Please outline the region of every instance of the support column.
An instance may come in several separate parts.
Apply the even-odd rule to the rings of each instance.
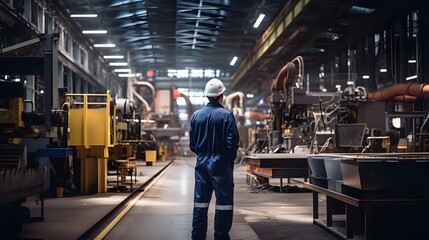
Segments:
[[[74,87],[73,85],[74,89],[73,87],[74,91],[74,93],[82,93],[81,90],[81,79],[80,79],[75,75],[77,74],[72,73],[73,77]]]
[[[98,191],[99,193],[103,193],[107,192],[107,162],[108,162],[107,158],[99,158],[97,159],[98,167],[98,179],[97,177],[98,183]]]
[[[35,105],[35,83],[34,79],[35,79],[34,75],[26,75],[26,83],[25,85],[27,86],[25,91],[25,99],[27,100],[31,100]],[[25,104],[25,106],[24,111],[27,112],[33,111],[34,109],[31,109],[31,105],[29,104]],[[35,108],[35,106],[33,107]]]
[[[418,41],[419,47],[418,55],[417,64],[421,64],[418,67],[419,74],[419,78],[422,83],[429,83],[429,47],[427,43],[429,40],[429,5],[428,1],[421,1],[420,13],[419,20],[419,37]]]

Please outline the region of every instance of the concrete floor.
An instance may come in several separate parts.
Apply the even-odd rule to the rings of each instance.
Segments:
[[[234,221],[231,233],[231,239],[261,240],[296,239],[328,240],[337,238],[312,223],[312,200],[311,193],[282,193],[264,190],[260,191],[254,191],[245,183],[245,166],[235,166],[235,192]],[[195,159],[191,157],[176,159],[174,163],[168,170],[130,210],[125,216],[107,235],[105,239],[183,240],[190,239],[193,199],[193,167]],[[127,197],[129,193],[107,193],[60,198],[49,198],[45,200],[45,222],[24,223],[23,232],[13,237],[17,239],[76,239],[121,201]],[[155,166],[150,167],[139,163],[138,170],[138,183],[141,184],[167,164],[167,162],[157,162]],[[40,207],[35,205],[35,199],[30,198],[25,202],[32,212],[32,216],[40,216]],[[213,223],[214,197],[209,216],[208,239],[213,239]],[[320,199],[320,204],[323,210],[324,199]],[[275,185],[277,180],[272,180],[270,184]]]

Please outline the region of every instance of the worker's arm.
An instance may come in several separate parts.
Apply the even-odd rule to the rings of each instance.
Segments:
[[[226,145],[228,153],[229,154],[227,155],[231,157],[231,161],[234,161],[236,157],[238,148],[239,148],[239,134],[234,115],[232,113],[228,114],[227,127],[227,140]]]
[[[192,116],[189,129],[189,148],[190,148],[192,152],[196,153],[195,139],[194,134],[194,129],[193,131],[194,125],[194,116]]]

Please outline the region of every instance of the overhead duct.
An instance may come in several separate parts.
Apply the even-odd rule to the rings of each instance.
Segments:
[[[397,96],[393,98],[393,101],[396,102],[412,102],[418,97],[406,95],[399,95],[401,96]]]
[[[413,101],[416,97],[429,98],[429,85],[425,84],[410,83],[404,84],[397,84],[378,91],[374,92],[368,94],[368,99],[378,101],[401,101],[406,102]]]
[[[244,93],[240,92],[236,92],[226,96],[224,101],[225,101],[226,106],[229,110],[234,112],[237,113],[236,115],[240,116],[244,114],[245,109],[244,108]]]
[[[292,62],[288,62],[280,71],[277,75],[274,81],[271,86],[271,91],[283,91],[287,92],[287,89],[290,85],[291,84],[294,77],[296,71],[295,66]]]

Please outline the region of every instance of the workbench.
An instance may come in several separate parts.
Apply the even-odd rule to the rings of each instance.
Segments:
[[[283,153],[261,153],[259,154],[253,154],[246,157],[246,170],[248,174],[248,182],[249,180],[249,175],[255,175],[264,178],[264,183],[268,183],[270,178],[280,178],[280,190],[283,186],[283,178],[287,178],[290,184],[290,178],[304,178],[304,182],[308,178],[309,174],[307,154]]]
[[[418,196],[408,195],[401,193],[384,192],[384,193],[369,191],[371,192],[364,191],[343,185],[343,193],[341,193],[305,182],[304,187],[312,191],[313,203],[313,223],[321,227],[335,235],[343,239],[351,239],[356,237],[356,233],[360,236],[367,240],[378,239],[423,239],[427,237],[429,233],[428,222],[429,224],[429,198],[426,194]],[[326,220],[319,219],[319,194],[326,195]],[[341,218],[334,218],[334,208],[337,202],[342,203],[345,211]]]

